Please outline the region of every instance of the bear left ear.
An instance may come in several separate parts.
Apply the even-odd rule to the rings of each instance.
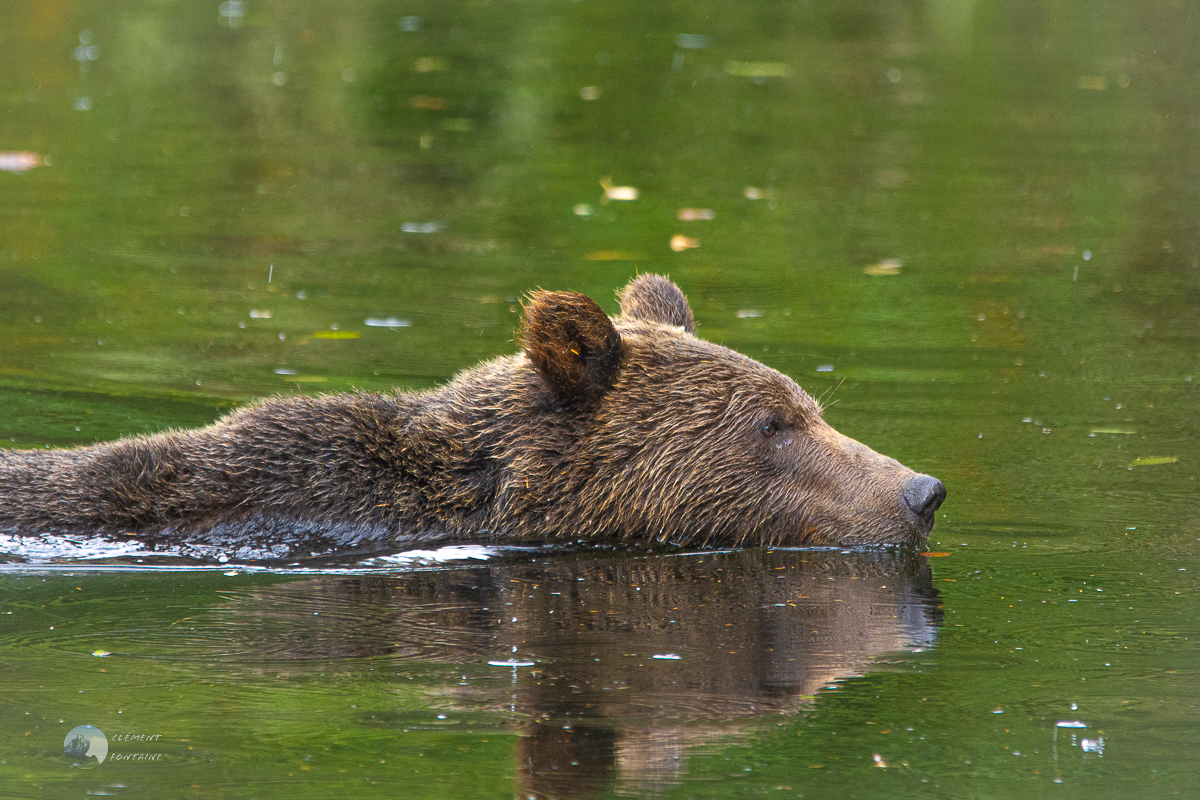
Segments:
[[[591,298],[578,293],[536,291],[524,306],[524,318],[519,340],[523,350],[545,380],[564,399],[577,401],[598,398],[610,387],[618,369],[622,352],[621,338],[607,315]]]

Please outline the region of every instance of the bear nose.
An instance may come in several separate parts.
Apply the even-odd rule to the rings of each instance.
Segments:
[[[903,492],[903,498],[905,503],[917,516],[930,521],[933,514],[943,502],[946,496],[946,488],[940,480],[928,475],[919,474],[910,480]]]

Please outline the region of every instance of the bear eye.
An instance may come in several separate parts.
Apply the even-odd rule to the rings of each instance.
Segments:
[[[778,424],[773,420],[766,420],[760,427],[759,431],[764,438],[771,438],[778,432]]]

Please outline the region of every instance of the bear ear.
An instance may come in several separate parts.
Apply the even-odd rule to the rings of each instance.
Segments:
[[[537,291],[532,294],[524,306],[524,317],[519,342],[525,353],[548,384],[563,399],[571,401],[586,401],[600,396],[610,387],[618,369],[622,353],[621,339],[608,316],[591,298],[578,293]]]
[[[682,327],[689,333],[695,333],[694,318],[686,297],[680,289],[665,276],[646,274],[639,276],[618,293],[623,317]]]

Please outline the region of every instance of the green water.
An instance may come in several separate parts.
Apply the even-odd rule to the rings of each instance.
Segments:
[[[635,3],[625,2],[247,3],[57,3],[0,10],[0,153],[37,153],[37,166],[0,174],[0,442],[22,447],[63,446],[206,422],[238,403],[273,392],[430,387],[481,359],[510,352],[521,295],[536,287],[585,291],[615,313],[614,291],[640,271],[668,272],[690,297],[701,335],[763,360],[831,403],[825,417],[839,430],[946,482],[948,496],[924,556],[826,553],[513,552],[451,561],[381,561],[306,572],[206,569],[11,548],[0,581],[0,795],[15,797],[585,796],[1188,797],[1200,790],[1200,661],[1197,646],[1200,426],[1200,18],[1189,2]],[[101,728],[113,754],[162,756],[72,769],[60,744],[77,724]],[[601,181],[637,189],[637,200],[606,200]],[[680,220],[680,209],[710,209],[712,219]]]

